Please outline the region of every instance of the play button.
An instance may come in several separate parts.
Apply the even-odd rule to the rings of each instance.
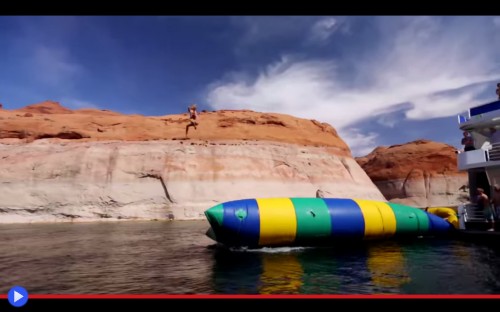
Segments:
[[[25,305],[27,303],[28,299],[28,292],[23,287],[19,286],[14,286],[9,290],[8,295],[8,300],[11,305],[15,307],[21,307]]]
[[[24,296],[16,291],[14,291],[14,302],[16,302],[24,297]]]

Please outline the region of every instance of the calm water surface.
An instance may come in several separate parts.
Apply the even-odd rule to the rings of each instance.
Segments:
[[[0,225],[0,272],[2,281],[0,293],[6,293],[12,285],[21,285],[31,293],[47,294],[56,293],[151,293],[184,294],[188,293],[227,294],[280,294],[289,293],[340,294],[403,293],[407,294],[426,293],[450,294],[471,293],[500,293],[500,246],[454,241],[425,239],[409,242],[381,242],[349,249],[325,248],[268,248],[256,251],[234,250],[230,251],[218,248],[204,234],[209,224],[204,221],[176,221],[172,222],[128,222],[106,223]]]

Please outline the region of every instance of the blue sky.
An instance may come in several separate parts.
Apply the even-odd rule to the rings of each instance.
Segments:
[[[188,104],[195,102],[202,109],[248,109],[265,112],[278,112],[327,122],[336,128],[357,157],[366,154],[376,146],[398,144],[422,138],[448,143],[459,147],[461,135],[456,120],[456,115],[475,105],[495,100],[495,86],[500,77],[500,18],[487,16],[473,17],[406,16],[402,17],[343,16],[255,16],[177,16],[86,17],[2,16],[0,20],[0,101],[8,110],[47,100],[55,100],[70,108],[92,107],[148,115],[161,115],[185,112]]]

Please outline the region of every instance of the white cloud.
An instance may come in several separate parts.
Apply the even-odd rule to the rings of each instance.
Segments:
[[[339,21],[332,17],[328,17],[322,19],[318,21],[312,26],[310,36],[310,40],[316,42],[322,42],[328,40],[333,33],[339,28]]]
[[[433,94],[416,98],[413,102],[414,106],[411,109],[407,110],[405,114],[408,119],[419,120],[424,120],[431,116],[435,118],[440,117],[445,117],[455,115],[462,111],[458,108],[466,108],[488,102],[494,100],[493,95],[488,98],[483,97],[483,98],[478,97],[482,92],[487,90],[487,85],[482,84],[480,85],[475,85],[464,90],[458,93],[437,94]]]
[[[232,24],[241,29],[242,31],[238,44],[235,48],[237,53],[241,50],[245,51],[250,46],[254,47],[260,44],[264,46],[267,43],[279,40],[295,40],[299,45],[322,44],[326,42],[336,33],[347,34],[351,31],[346,18],[341,16],[331,17],[301,16],[245,16],[243,17],[231,17]]]
[[[371,116],[380,111],[388,111],[397,103],[413,101],[412,113],[407,118],[417,117],[415,113],[421,109],[426,111],[428,118],[443,117],[443,109],[428,109],[429,102],[424,100],[426,96],[439,91],[464,87],[472,83],[482,82],[490,80],[493,76],[483,77],[451,77],[435,76],[428,79],[422,77],[418,80],[413,79],[410,83],[402,79],[391,79],[389,74],[380,74],[386,82],[387,86],[380,85],[376,88],[360,89],[362,88],[351,89],[344,86],[341,80],[335,73],[335,62],[329,61],[309,61],[295,62],[285,57],[281,61],[270,65],[252,81],[233,81],[219,85],[211,89],[207,98],[208,102],[216,109],[228,108],[249,109],[283,112],[308,118],[319,118],[332,123],[336,127],[342,128],[353,124]],[[467,101],[463,100],[455,103],[445,111],[449,116],[469,106]],[[468,96],[470,98],[479,93],[482,88],[473,88]]]
[[[292,108],[299,110],[312,118],[315,114],[306,112],[311,109],[322,108],[328,104],[329,90],[334,87],[329,79],[325,79],[329,72],[333,72],[335,65],[331,62],[314,61],[306,62],[292,62],[288,57],[283,57],[281,61],[271,65],[254,80],[249,82],[241,80],[220,85],[210,90],[208,101],[214,108],[218,109],[230,106],[230,107],[243,109],[251,107],[257,110],[286,111]]]
[[[242,33],[239,44],[243,46],[258,44],[266,41],[270,41],[276,39],[299,37],[303,31],[304,33],[317,18],[315,17],[293,16],[239,16],[231,18],[232,24],[242,29]]]
[[[377,119],[377,123],[383,126],[391,128],[395,128],[394,127],[400,120],[396,116],[389,114],[384,114],[386,115],[382,115]]]
[[[81,66],[71,61],[68,52],[62,48],[50,47],[43,45],[41,45],[34,49],[34,70],[39,78],[39,79],[48,84],[53,86],[66,83],[82,71]]]
[[[496,16],[498,17],[495,17],[492,19],[493,23],[496,27],[500,27],[500,17]]]
[[[500,47],[500,42],[494,35],[495,30],[489,18],[473,17],[458,17],[454,19],[433,17],[395,17],[391,18],[378,18],[372,26],[378,36],[375,40],[365,43],[354,40],[358,44],[365,44],[367,49],[353,49],[365,52],[349,55],[344,59],[322,59],[296,60],[287,56],[263,69],[251,80],[243,73],[228,76],[212,85],[207,95],[207,103],[217,109],[226,108],[251,109],[261,111],[281,112],[305,118],[317,119],[331,124],[344,134],[344,138],[354,151],[367,150],[377,137],[375,133],[364,133],[359,129],[355,135],[349,134],[349,129],[359,122],[369,118],[387,123],[388,119],[384,115],[402,108],[400,103],[408,103],[404,108],[408,119],[428,119],[454,115],[485,99],[481,98],[486,83],[500,78],[499,64],[500,56],[497,52]],[[343,61],[355,64],[347,79],[339,68]],[[247,77],[242,80],[235,77]]]
[[[363,156],[368,154],[372,151],[377,147],[376,141],[378,134],[371,132],[366,134],[361,132],[361,130],[356,128],[347,128],[339,130],[339,134],[342,139],[349,143],[349,146],[354,156]]]
[[[9,47],[12,51],[16,51],[18,56],[23,59],[22,66],[30,76],[35,78],[47,86],[65,89],[72,86],[75,78],[84,70],[82,66],[76,62],[70,53],[68,42],[74,39],[76,34],[83,25],[79,17],[71,16],[41,16],[43,17],[31,18],[28,22],[25,18],[13,20],[19,30],[19,35],[14,39]],[[85,28],[93,27],[91,23],[86,23]]]
[[[86,101],[73,98],[64,98],[59,102],[64,106],[73,109],[101,109],[99,106],[93,103]]]

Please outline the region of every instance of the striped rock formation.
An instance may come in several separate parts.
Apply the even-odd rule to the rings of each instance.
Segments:
[[[454,147],[443,143],[434,142],[427,140],[418,140],[404,144],[377,148],[365,157],[355,159],[370,177],[386,198],[392,202],[420,207],[455,206],[467,200],[468,193],[467,184],[467,173],[457,171],[457,158]]]
[[[313,120],[300,119],[287,115],[246,111],[221,111],[200,113],[198,130],[190,129],[189,139],[185,139],[185,128],[188,118],[187,114],[150,117],[139,115],[126,115],[104,110],[70,110],[54,102],[45,102],[16,110],[0,110],[0,149],[0,223],[16,222],[122,220],[131,219],[204,219],[203,211],[217,203],[245,198],[264,197],[314,197],[318,190],[332,196],[384,200],[383,196],[352,157],[349,148],[330,125]]]

